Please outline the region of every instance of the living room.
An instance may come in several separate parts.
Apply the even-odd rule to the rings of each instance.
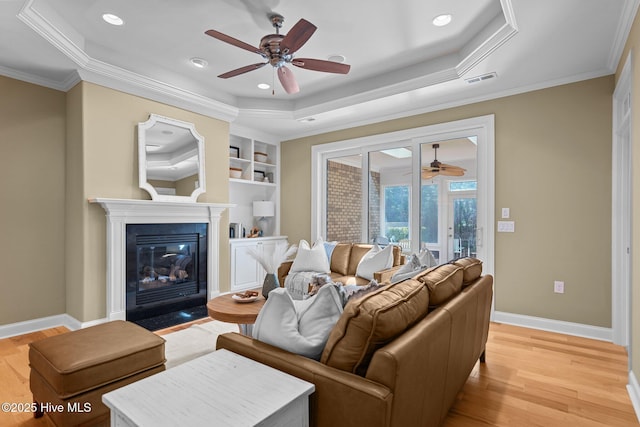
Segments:
[[[637,55],[628,56],[640,43],[640,25],[636,16],[613,70],[598,76],[583,76],[470,101],[448,104],[401,117],[391,117],[371,123],[348,126],[293,138],[281,138],[279,230],[291,242],[312,239],[312,151],[315,146],[490,115],[495,117],[495,168],[494,211],[509,206],[516,233],[494,233],[493,272],[495,276],[494,320],[614,342],[615,336],[616,299],[614,295],[612,247],[617,241],[612,230],[615,169],[613,169],[614,95],[628,57],[636,70]],[[12,298],[4,298],[0,312],[0,337],[56,326],[50,323],[62,320],[70,327],[87,326],[104,320],[106,313],[106,222],[103,208],[86,200],[95,197],[147,200],[149,196],[139,187],[135,127],[153,113],[193,123],[206,140],[206,192],[197,199],[203,203],[228,203],[231,199],[228,174],[228,145],[235,126],[230,117],[193,111],[178,102],[141,96],[135,86],[128,92],[111,88],[107,82],[82,80],[65,92],[6,73],[0,80],[3,95],[0,100],[2,153],[6,160],[0,184],[3,196],[2,229],[7,267],[0,287]],[[630,394],[637,399],[640,394],[635,373],[640,365],[640,336],[633,330],[628,337]],[[228,291],[230,258],[228,237],[222,234],[219,246],[219,291]],[[632,325],[640,312],[637,275],[632,273],[630,315]],[[556,294],[552,285],[559,279],[566,284],[565,294]],[[634,232],[630,247],[640,244],[640,237]],[[33,247],[46,256],[33,260]],[[631,272],[635,271],[636,254],[631,252]],[[221,229],[226,229],[228,214],[223,215]],[[632,95],[632,108],[637,105],[637,94]],[[635,71],[631,75],[632,84],[639,80]],[[631,208],[631,219],[638,208],[636,203]],[[633,150],[632,163],[637,164],[637,153]],[[633,129],[631,144],[639,137]]]

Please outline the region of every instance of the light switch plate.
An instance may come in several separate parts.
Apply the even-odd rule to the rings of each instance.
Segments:
[[[508,219],[510,216],[510,208],[502,208],[502,213],[501,215],[502,219]]]
[[[498,221],[498,232],[515,232],[515,222],[513,221]]]
[[[564,282],[562,281],[554,281],[554,292],[557,293],[564,293]]]

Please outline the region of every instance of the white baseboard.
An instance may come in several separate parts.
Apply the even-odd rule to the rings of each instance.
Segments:
[[[60,326],[64,326],[71,330],[75,330],[106,322],[108,319],[99,319],[87,322],[81,322],[73,317],[65,313],[63,314],[46,317],[4,325],[0,325],[0,339],[6,338],[52,328]]]
[[[629,384],[627,385],[627,389],[635,412],[638,419],[640,422],[640,385],[633,371],[629,371]]]
[[[495,311],[494,312],[491,320],[498,323],[503,323],[518,326],[577,336],[611,342],[613,341],[613,333],[611,328],[607,328],[556,320],[503,312]]]

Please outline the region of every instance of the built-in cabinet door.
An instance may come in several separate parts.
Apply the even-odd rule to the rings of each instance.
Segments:
[[[260,254],[271,254],[279,242],[287,242],[286,236],[264,240],[257,240],[250,239],[248,240],[230,241],[231,253],[231,291],[233,292],[262,287],[266,272],[259,263],[249,252],[250,248]]]
[[[258,278],[261,269],[254,257],[249,254],[249,249],[258,250],[258,243],[247,243],[243,242],[231,245],[231,291],[235,291],[256,288],[259,286]]]

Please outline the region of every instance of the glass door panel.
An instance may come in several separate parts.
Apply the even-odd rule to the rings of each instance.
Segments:
[[[421,144],[420,244],[421,249],[429,249],[439,263],[470,253],[475,253],[476,207],[475,203],[477,158],[477,138],[473,136]]]
[[[475,195],[469,195],[467,196],[452,196],[449,223],[449,230],[450,244],[449,259],[455,259],[469,256],[476,257],[476,239],[477,217],[477,205]]]
[[[368,241],[385,245],[391,243],[401,245],[405,251],[410,251],[410,228],[412,164],[412,151],[410,147],[400,147],[369,152],[368,195]]]

